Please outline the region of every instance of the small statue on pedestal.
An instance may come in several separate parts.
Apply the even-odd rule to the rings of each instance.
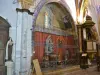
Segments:
[[[6,61],[12,61],[12,52],[13,42],[11,37],[10,36],[6,46],[6,59],[5,57]]]

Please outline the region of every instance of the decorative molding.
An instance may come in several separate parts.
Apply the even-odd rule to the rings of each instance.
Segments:
[[[31,10],[25,9],[16,8],[17,13],[18,11],[21,12],[26,12],[31,15],[35,14],[32,12],[29,11]]]
[[[41,32],[53,34],[57,35],[68,36],[73,35],[73,33],[71,29],[70,30],[66,29],[68,30],[62,30],[58,28],[53,27],[51,28],[47,28],[40,26],[35,26],[34,31],[35,32]]]

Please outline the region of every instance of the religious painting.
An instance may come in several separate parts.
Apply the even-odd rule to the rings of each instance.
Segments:
[[[50,35],[49,35],[46,40],[45,47],[45,53],[48,54],[53,52],[53,42]]]
[[[58,39],[58,48],[62,48],[62,41]]]
[[[71,22],[69,20],[69,16],[68,15],[63,18],[64,26],[67,28],[72,28]]]

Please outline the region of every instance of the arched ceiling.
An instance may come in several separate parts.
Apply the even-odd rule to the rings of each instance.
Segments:
[[[33,16],[35,17],[33,18],[33,29],[34,29],[34,25],[35,25],[36,19],[39,13],[40,10],[44,4],[48,4],[48,3],[51,4],[50,2],[56,2],[56,3],[59,3],[58,5],[56,4],[56,6],[55,7],[57,7],[57,10],[59,7],[60,6],[60,9],[58,10],[60,14],[60,16],[57,16],[57,14],[56,14],[57,12],[53,13],[56,14],[56,17],[61,17],[59,19],[57,18],[58,21],[59,21],[59,23],[61,23],[62,24],[63,23],[62,19],[61,19],[62,17],[66,16],[66,17],[69,23],[71,23],[71,25],[68,24],[69,25],[69,28],[73,28],[73,31],[75,31],[75,22],[76,20],[73,20],[74,19],[72,13],[74,13],[74,16],[76,16],[76,14],[75,13],[77,12],[75,11],[75,1],[74,0],[68,0],[67,2],[66,0],[19,0],[19,2],[21,2],[22,7],[26,9],[29,9],[30,6],[34,6],[34,3],[37,3],[35,2],[36,1],[38,2],[38,5],[36,5],[36,9],[34,10],[34,13]],[[66,15],[66,12],[68,12],[69,10],[70,14],[67,13]],[[74,8],[70,8],[70,7],[74,6]],[[53,9],[53,12],[56,11]],[[67,10],[64,9],[67,8]],[[60,3],[61,5],[59,5]],[[62,12],[62,10],[64,11]],[[74,5],[73,5],[74,2]],[[70,2],[68,3],[68,2]],[[64,5],[62,6],[62,5]],[[64,7],[66,7],[64,8]],[[68,16],[70,16],[68,17]],[[61,10],[61,11],[60,11]],[[75,13],[74,12],[75,12]],[[66,25],[67,26],[67,25]],[[66,28],[67,28],[67,27]]]
[[[56,2],[50,2],[50,3],[44,5],[43,8],[41,9],[39,14],[41,14],[41,11],[42,13],[45,13],[46,10],[47,9],[49,10],[49,12],[51,11],[57,22],[57,21],[61,29],[63,29],[63,30],[72,29],[75,30],[75,25],[72,17],[69,11],[61,4],[60,3],[56,3]],[[38,18],[43,18],[43,17],[40,17],[40,15],[38,15],[37,24],[36,25],[43,23],[42,21],[40,22],[41,19]],[[54,24],[54,25],[56,25]],[[43,20],[43,19],[42,19]]]
[[[41,2],[42,3],[42,2],[47,2],[47,3],[50,3],[50,2],[57,2],[57,3],[60,3],[63,4],[69,11],[70,12],[74,20],[74,23],[76,21],[76,6],[75,6],[75,1],[74,0],[68,0],[66,1],[66,0],[18,0],[19,2],[21,2],[21,5],[23,9],[29,9],[31,6],[34,6],[35,9],[35,6],[39,5],[37,3],[40,3]],[[34,5],[36,5],[34,6]]]
[[[84,21],[84,17],[86,16],[87,12],[88,4],[88,0],[76,0],[76,5],[77,17],[77,22],[79,23],[83,23]]]

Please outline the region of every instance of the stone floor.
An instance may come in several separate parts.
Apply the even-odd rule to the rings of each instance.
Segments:
[[[42,71],[43,73],[43,75],[63,75],[61,74],[68,72],[66,73],[71,72],[78,70],[80,70],[80,66],[78,65],[74,65],[76,66],[71,66],[63,67],[59,67],[55,69],[51,69],[47,71]]]
[[[97,67],[95,66],[90,67],[85,70],[79,68],[81,67],[78,66],[73,66],[75,67],[61,69],[52,71],[52,72],[43,73],[43,75],[100,75],[100,72],[97,71]],[[35,75],[37,74],[32,74]]]
[[[100,75],[100,72],[98,72],[96,67],[91,67],[85,70],[82,70],[82,69],[68,73],[59,74],[62,75]]]
[[[46,74],[43,75],[100,75],[100,72],[98,72],[96,66],[92,66],[94,67],[90,67],[85,70],[83,69],[71,70],[68,71],[68,70],[61,72],[54,73]]]

